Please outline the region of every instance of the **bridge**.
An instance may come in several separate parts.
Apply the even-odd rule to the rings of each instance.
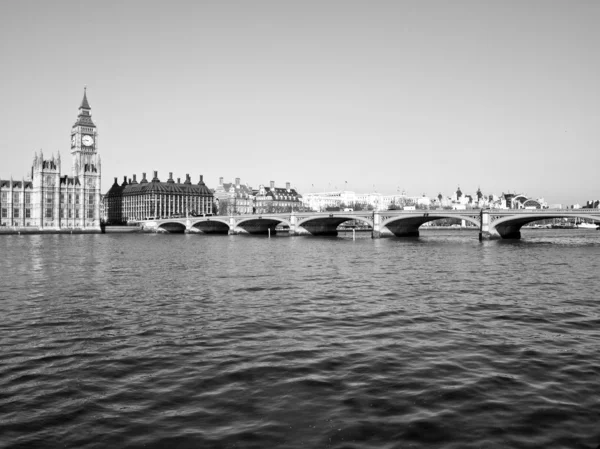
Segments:
[[[373,238],[380,238],[385,230],[398,237],[419,237],[419,227],[425,223],[442,219],[457,219],[478,228],[480,240],[500,238],[507,239],[520,239],[522,226],[539,220],[561,218],[593,220],[596,224],[600,224],[600,209],[522,209],[518,210],[506,209],[437,210],[358,211],[354,212],[301,212],[220,216],[184,217],[168,217],[138,221],[144,231],[176,233],[235,234],[276,235],[276,227],[281,225],[289,229],[290,235],[337,236],[339,224],[351,221],[370,228]]]
[[[371,229],[372,238],[380,238],[385,229],[396,237],[419,237],[419,227],[425,223],[446,218],[454,218],[478,228],[480,240],[500,238],[509,239],[521,239],[521,229],[524,225],[540,220],[558,218],[583,219],[600,224],[600,209],[487,209],[453,210],[431,209],[422,210],[369,211],[351,212],[301,212],[220,216],[184,217],[168,217],[146,220],[138,222],[144,231],[154,232],[220,234],[242,234],[273,235],[277,233],[276,227],[281,225],[289,229],[289,235],[337,236],[339,224],[351,221]]]

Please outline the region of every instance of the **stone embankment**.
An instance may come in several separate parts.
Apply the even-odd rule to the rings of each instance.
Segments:
[[[58,234],[97,234],[101,233],[101,229],[48,229],[33,227],[0,227],[0,235],[35,235]]]

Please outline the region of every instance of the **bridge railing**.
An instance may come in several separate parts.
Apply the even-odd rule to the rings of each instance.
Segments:
[[[566,209],[548,208],[546,209],[483,209],[494,213],[503,212],[512,214],[539,213],[548,213],[571,214],[575,215],[578,214],[600,214],[600,209]]]
[[[288,217],[291,215],[298,217],[306,217],[317,216],[321,217],[336,216],[354,216],[359,217],[370,216],[376,213],[390,215],[419,215],[423,214],[436,215],[461,215],[485,212],[495,214],[517,215],[526,214],[538,214],[543,215],[547,214],[564,215],[600,215],[600,209],[534,209],[474,208],[472,209],[429,209],[407,210],[364,211],[334,211],[312,212],[296,212],[278,213],[244,214],[232,216],[224,216],[214,215],[208,216],[183,217],[179,216],[151,218],[147,220],[135,220],[136,222],[153,221],[159,221],[175,219],[186,219],[195,220],[237,217],[254,217],[258,218],[275,217]]]

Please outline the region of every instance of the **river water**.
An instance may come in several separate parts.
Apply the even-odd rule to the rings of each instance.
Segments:
[[[523,240],[479,242],[477,232],[429,230],[416,239],[335,238],[133,234],[0,236],[0,447],[138,448],[596,448],[600,443],[600,231],[523,230]]]

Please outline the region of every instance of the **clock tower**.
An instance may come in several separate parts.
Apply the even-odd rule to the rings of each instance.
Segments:
[[[87,98],[86,88],[84,88],[84,95],[79,109],[79,113],[76,121],[72,128],[71,135],[72,173],[74,177],[80,177],[86,172],[98,166],[97,146],[98,142],[97,129],[91,118],[91,110]]]
[[[75,191],[74,218],[75,226],[86,228],[99,228],[100,224],[101,161],[98,152],[98,136],[97,129],[91,117],[91,109],[87,97],[86,87],[84,93],[76,121],[71,130],[72,178]]]
[[[97,131],[90,114],[90,109],[85,88],[77,119],[71,130],[72,176],[62,175],[62,165],[60,155],[45,158],[42,152],[34,155],[31,178],[31,191],[29,195],[25,195],[23,220],[26,226],[37,226],[41,229],[56,229],[80,230],[87,232],[101,232],[101,207],[101,162],[97,150]]]

